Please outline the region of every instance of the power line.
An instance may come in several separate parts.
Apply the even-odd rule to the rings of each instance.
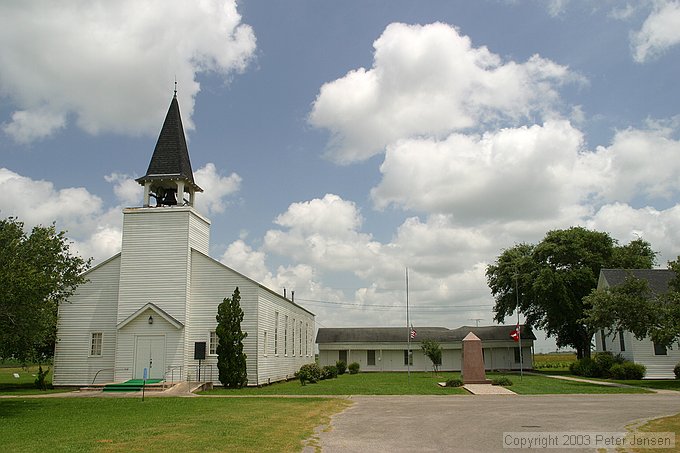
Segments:
[[[384,311],[402,308],[402,305],[374,304],[363,304],[351,302],[346,302],[330,301],[314,299],[308,299],[298,298],[297,300],[314,304],[329,305],[339,305],[347,308],[368,309],[374,309],[380,311]],[[494,307],[493,305],[479,304],[474,305],[457,305],[453,306],[439,305],[417,305],[413,307],[416,310],[458,310],[473,311],[467,309],[481,309]]]

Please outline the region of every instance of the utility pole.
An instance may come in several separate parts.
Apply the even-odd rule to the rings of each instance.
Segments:
[[[479,322],[485,318],[471,318],[468,320],[472,320],[476,322],[476,327],[479,327]]]

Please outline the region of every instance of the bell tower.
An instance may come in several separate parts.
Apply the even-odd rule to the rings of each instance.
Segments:
[[[193,173],[190,161],[177,98],[176,89],[164,122],[152,157],[145,175],[135,180],[144,187],[143,207],[151,207],[150,199],[155,198],[155,207],[166,206],[194,206],[195,193],[204,191],[194,181]]]
[[[146,173],[136,181],[144,186],[143,207],[123,208],[123,223],[117,321],[122,329],[129,329],[126,319],[150,302],[180,323],[185,323],[189,300],[192,249],[206,255],[209,251],[209,239],[210,221],[194,208],[195,192],[202,192],[201,188],[195,183],[181,119],[177,97],[175,91]]]

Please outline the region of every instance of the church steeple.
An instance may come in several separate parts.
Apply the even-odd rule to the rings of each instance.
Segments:
[[[156,206],[183,204],[193,206],[196,192],[204,191],[194,182],[192,170],[178,103],[175,91],[151,159],[146,174],[135,181],[144,186],[144,208],[149,206],[151,197],[156,198]],[[189,198],[185,199],[183,194],[188,194]]]

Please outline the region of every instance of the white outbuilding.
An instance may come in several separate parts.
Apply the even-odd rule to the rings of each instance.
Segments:
[[[304,364],[314,361],[315,315],[288,298],[239,273],[209,256],[210,221],[194,208],[195,194],[203,191],[194,181],[177,99],[174,95],[146,174],[137,180],[144,187],[143,206],[123,209],[122,251],[86,272],[87,282],[80,286],[70,300],[59,307],[57,339],[55,350],[53,383],[57,386],[77,386],[145,378],[173,381],[197,380],[200,366],[201,380],[217,382],[216,317],[218,305],[238,287],[244,316],[242,328],[247,334],[244,344],[249,385],[259,385],[289,378]]]
[[[618,331],[601,330],[595,334],[595,352],[611,352],[616,355],[620,354],[627,360],[646,366],[645,379],[674,379],[674,368],[680,361],[680,345],[676,343],[672,349],[656,343],[649,337],[638,339],[631,332],[622,330]],[[674,271],[667,269],[601,269],[598,284],[598,290],[602,290],[620,285],[629,277],[645,280],[652,295],[658,295],[666,293],[669,289],[669,284],[676,276]]]

